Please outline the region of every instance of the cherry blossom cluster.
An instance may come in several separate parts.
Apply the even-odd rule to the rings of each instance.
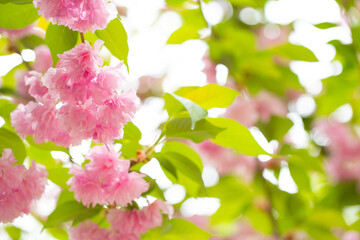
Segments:
[[[46,19],[54,24],[63,25],[68,27],[76,31],[82,32],[86,32],[90,30],[93,32],[100,29],[104,29],[107,25],[112,19],[116,18],[117,14],[116,5],[110,0],[66,0],[33,0],[34,6],[37,8],[39,8],[38,13]]]
[[[19,104],[17,108],[11,115],[12,124],[21,137],[28,135],[35,136],[36,143],[51,141],[58,145],[66,146],[77,145],[84,139],[92,138],[94,142],[112,143],[114,139],[122,137],[124,124],[131,120],[139,106],[139,100],[133,90],[120,91],[121,84],[125,78],[120,71],[121,65],[114,67],[102,66],[102,59],[97,55],[104,42],[97,40],[93,49],[88,42],[80,44],[63,54],[59,55],[60,59],[55,68],[49,68],[43,77],[39,72],[31,72],[25,77],[25,81],[29,88],[29,93],[38,102],[30,102],[26,105]]]
[[[16,161],[11,149],[4,149],[2,155],[0,158],[0,222],[10,222],[23,214],[28,214],[31,209],[31,205],[34,200],[39,199],[44,191],[47,180],[47,172],[44,167],[32,161],[31,168],[27,169],[22,165],[13,165]]]
[[[120,154],[116,152],[108,150],[106,146],[94,146],[86,157],[91,160],[84,168],[77,165],[73,165],[69,172],[74,175],[68,182],[71,191],[74,191],[75,197],[80,203],[80,201],[86,206],[99,204],[102,205],[110,204],[111,205],[126,206],[135,199],[140,197],[142,193],[148,191],[149,185],[143,178],[145,175],[135,172],[129,172],[130,164],[130,160],[119,160]]]
[[[126,240],[140,240],[140,234],[146,233],[148,230],[162,225],[163,219],[162,213],[167,214],[170,218],[173,214],[173,207],[160,200],[156,200],[155,202],[141,209],[134,209],[130,210],[124,209],[110,209],[107,215],[107,221],[112,224],[110,229],[101,228],[95,223],[88,221],[85,223],[80,223],[78,227],[73,227],[70,231],[70,240],[80,240],[84,239],[95,240],[101,239],[106,240],[115,240],[119,239]]]
[[[343,124],[330,119],[326,120],[321,120],[315,123],[314,135],[323,139],[327,140],[326,147],[329,154],[327,165],[327,169],[329,174],[334,180],[338,182],[345,181],[360,181],[360,138],[354,134],[349,125]]]

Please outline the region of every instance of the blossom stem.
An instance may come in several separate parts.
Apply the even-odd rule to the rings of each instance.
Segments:
[[[81,31],[80,34],[82,44],[83,43],[85,43],[85,40],[84,35]]]
[[[266,195],[269,202],[269,207],[267,210],[267,212],[271,220],[273,231],[273,236],[277,238],[279,238],[280,237],[277,220],[276,219],[273,213],[273,198],[272,193],[267,181],[264,177],[263,174],[263,170],[261,166],[261,164],[259,160],[257,160],[257,165],[258,171],[260,178],[262,184]]]

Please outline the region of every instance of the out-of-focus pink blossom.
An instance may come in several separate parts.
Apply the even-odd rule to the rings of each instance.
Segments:
[[[231,149],[222,147],[215,144],[208,140],[206,140],[195,147],[204,161],[213,166],[217,169],[219,173],[223,175],[233,173],[237,174],[241,176],[248,181],[252,179],[256,170],[256,158],[254,157],[242,155],[236,153]]]
[[[147,75],[143,76],[138,79],[139,83],[137,91],[138,96],[143,100],[147,98],[152,96],[159,97],[163,95],[162,83],[165,76],[166,75]]]
[[[54,24],[64,25],[76,31],[79,31],[84,33],[88,31],[94,32],[105,28],[109,22],[117,16],[116,5],[112,1],[102,0],[65,0],[60,1],[56,0],[33,0],[34,6],[37,8],[39,8],[38,13],[46,19]]]
[[[46,45],[39,45],[41,46],[37,46],[34,50],[36,55],[36,57],[35,61],[33,65],[33,69],[39,72],[45,72],[53,65],[51,53],[49,49]]]
[[[10,222],[25,213],[26,214],[30,212],[32,202],[35,200],[40,198],[45,188],[47,181],[47,173],[44,167],[32,161],[32,165],[28,170],[22,165],[13,165],[16,161],[10,149],[4,149],[0,161],[0,222]]]
[[[136,209],[131,210],[121,209],[111,209],[107,216],[107,220],[112,224],[111,229],[118,234],[123,235],[139,235],[144,233],[151,229],[162,225],[163,218],[162,213],[169,215],[171,217],[173,213],[173,207],[160,200],[156,200],[155,202],[146,207],[140,210]]]
[[[16,72],[15,70],[14,76],[16,84],[16,90],[18,94],[24,98],[29,99],[29,100],[33,99],[31,95],[29,93],[29,89],[30,87],[26,84],[25,79],[25,77],[29,75],[29,71],[23,70],[17,70]]]
[[[245,97],[237,97],[231,106],[229,106],[224,116],[235,120],[247,127],[253,126],[260,120],[264,122],[268,122],[272,115],[282,116],[286,116],[287,110],[286,105],[278,98],[272,94],[265,91],[261,91],[258,95],[253,98],[251,98],[245,95]]]
[[[291,30],[285,27],[280,27],[275,25],[273,26],[269,25],[259,29],[257,33],[257,40],[259,49],[265,49],[273,47],[287,42],[290,31]]]
[[[225,112],[225,117],[230,118],[237,121],[243,125],[247,127],[253,126],[257,123],[259,116],[256,103],[252,100],[244,99],[245,98],[238,96],[235,100],[227,109],[226,114]]]
[[[88,207],[91,204],[96,205],[115,204],[121,206],[125,206],[135,199],[140,197],[143,192],[147,191],[149,184],[143,179],[144,175],[136,172],[129,173],[130,164],[130,160],[119,160],[120,154],[113,151],[109,151],[105,146],[96,146],[92,148],[87,157],[91,162],[85,165],[84,169],[79,166],[75,165],[68,171],[75,176],[70,178],[68,182],[71,191],[74,191],[76,199]]]
[[[13,40],[20,39],[24,37],[32,34],[33,32],[33,25],[30,25],[26,27],[21,29],[10,29],[0,28],[0,34],[3,35],[8,38]]]
[[[327,147],[329,154],[327,164],[327,168],[328,172],[333,179],[338,182],[341,181],[345,181],[360,180],[360,139],[352,132],[350,127],[343,123],[339,123],[332,120],[321,120],[315,123],[315,134],[320,134],[328,138],[329,142]]]
[[[349,231],[345,233],[344,233],[341,238],[341,240],[360,240],[360,233],[355,231]]]
[[[265,91],[261,91],[256,97],[254,100],[256,105],[257,111],[261,120],[261,121],[265,122],[269,121],[270,117],[274,115],[281,116],[286,116],[287,110],[286,106],[279,98],[274,95],[270,93]]]
[[[217,83],[216,74],[216,65],[211,59],[208,53],[207,53],[203,56],[202,60],[204,64],[204,67],[202,71],[206,76],[207,82],[210,83]]]
[[[99,228],[99,226],[95,223],[91,222],[87,219],[86,223],[82,222],[76,227],[72,227],[69,232],[69,239],[72,240],[110,240],[110,236],[111,232],[107,229],[103,228]]]

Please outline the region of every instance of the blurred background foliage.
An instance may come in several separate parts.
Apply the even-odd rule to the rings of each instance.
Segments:
[[[277,24],[266,18],[265,7],[279,1],[249,0],[166,0],[157,19],[165,14],[174,13],[181,17],[181,25],[171,33],[166,42],[167,45],[178,45],[190,41],[201,41],[207,45],[207,51],[202,59],[208,86],[185,86],[172,93],[164,93],[163,85],[170,79],[165,70],[159,75],[145,75],[138,78],[138,94],[145,103],[156,98],[162,98],[167,115],[159,125],[160,136],[154,145],[141,143],[142,133],[136,125],[131,123],[125,127],[124,138],[116,141],[124,158],[140,160],[131,167],[135,171],[143,171],[152,162],[157,162],[172,185],[164,187],[159,179],[149,174],[152,187],[145,195],[168,200],[176,208],[176,217],[186,219],[192,222],[176,219],[165,221],[163,226],[144,234],[143,239],[210,239],[225,239],[229,240],[248,239],[331,239],[360,240],[360,169],[359,106],[360,2],[353,0],[336,0],[341,21],[315,23],[314,27],[325,31],[341,27],[352,37],[346,42],[342,37],[330,39],[327,43],[336,50],[330,75],[320,81],[319,85],[309,85],[298,73],[293,63],[319,62],[318,55],[306,47],[291,39],[296,23]],[[26,69],[34,63],[24,61],[6,73],[2,78],[0,113],[4,123],[0,131],[0,148],[12,148],[19,163],[29,158],[46,166],[51,181],[62,189],[55,208],[49,217],[32,214],[55,239],[67,239],[65,222],[71,221],[75,224],[88,218],[105,226],[103,208],[88,209],[76,202],[66,183],[70,176],[67,172],[70,162],[75,160],[74,151],[46,143],[39,145],[30,137],[24,140],[17,136],[10,124],[10,114],[19,102],[29,101],[28,97],[19,91],[19,84],[15,73]],[[4,31],[0,40],[0,54],[5,56],[47,44],[56,63],[56,54],[72,48],[80,40],[77,33],[61,26],[52,25],[38,16],[30,1],[0,1],[0,28],[23,28],[34,22],[37,28],[42,29],[42,34],[32,34],[17,38],[9,38]],[[111,64],[110,53],[127,64],[127,34],[121,22],[117,20],[109,24],[106,30],[86,34],[85,39],[92,43],[98,38],[103,39],[109,52],[104,54],[105,64]],[[2,225],[12,239],[19,239],[24,232],[19,225],[8,225]],[[118,7],[119,15],[126,21],[126,8]],[[316,66],[305,76],[318,75]],[[65,161],[53,153],[66,154]],[[225,72],[227,77],[219,77],[219,72]],[[219,12],[217,19],[209,16]],[[138,159],[144,152],[147,157]],[[130,61],[129,72],[133,68]],[[180,186],[180,190],[170,192]],[[168,195],[181,196],[173,198]]]

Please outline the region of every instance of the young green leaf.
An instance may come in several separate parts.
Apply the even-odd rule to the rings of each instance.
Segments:
[[[20,137],[19,137],[14,133],[4,128],[0,128],[0,152],[2,152],[4,148],[8,148],[12,149],[12,151],[18,164],[22,164],[27,155],[26,153],[26,149],[24,144]]]
[[[231,148],[237,151],[246,155],[255,156],[262,154],[269,154],[265,151],[264,151],[256,141],[250,132],[247,128],[236,121],[231,119],[223,118],[208,118],[208,121],[215,126],[220,128],[224,128],[225,130],[216,135],[216,136],[212,141],[217,144],[222,146]]]
[[[190,100],[170,93],[166,93],[164,97],[165,103],[165,108],[167,111],[170,117],[184,116],[184,110],[185,112],[186,110],[190,117],[191,121],[191,129],[194,129],[196,122],[197,122],[207,116],[207,111],[197,104]]]
[[[36,9],[35,9],[33,4],[26,4],[22,5],[10,3],[5,3],[7,4],[2,4],[0,8],[0,27],[10,29],[19,29],[24,28],[31,24],[36,20],[40,17],[39,16]]]
[[[235,99],[240,93],[235,90],[215,84],[209,84],[202,87],[184,87],[175,92],[179,96],[189,99],[198,104],[205,109],[208,110],[212,108],[225,108],[231,105]]]
[[[53,65],[55,66],[59,59],[57,55],[65,52],[71,49],[76,45],[78,37],[78,32],[72,30],[65,26],[49,24],[46,34],[45,41],[49,48],[50,49],[53,60]]]
[[[78,222],[86,219],[96,215],[97,214],[102,210],[102,207],[98,206],[94,208],[88,208],[76,201],[69,201],[69,202],[62,203],[64,204],[58,206],[49,216],[47,220],[44,225],[44,228],[57,227],[61,224],[65,222],[73,220]]]
[[[191,118],[180,118],[178,119],[174,119],[167,123],[165,130],[165,135],[168,137],[180,138],[189,139],[193,141],[198,143],[210,138],[215,138],[217,134],[224,130],[224,127],[219,127],[213,124],[208,120],[211,118],[206,118],[201,120],[196,123],[194,129],[191,129]]]
[[[107,28],[103,30],[99,30],[95,32],[98,37],[103,40],[105,45],[112,54],[120,60],[123,60],[125,65],[129,68],[128,65],[128,54],[129,50],[128,43],[128,39],[126,31],[119,18],[117,18],[113,20],[107,25]]]
[[[147,233],[142,235],[141,239],[144,240],[185,240],[183,239],[190,240],[208,240],[211,236],[211,234],[201,229],[194,224],[186,220],[177,218],[179,219],[172,219],[168,221],[164,222],[162,226],[154,229],[149,230]]]

